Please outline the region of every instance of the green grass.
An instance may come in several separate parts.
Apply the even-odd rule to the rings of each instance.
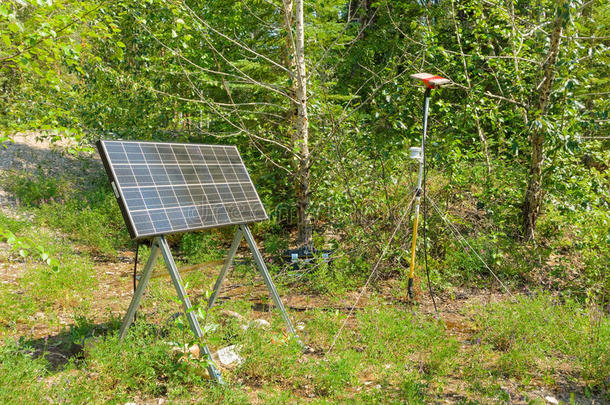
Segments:
[[[180,253],[185,257],[189,264],[195,264],[222,259],[226,254],[226,250],[223,243],[227,241],[227,238],[223,236],[223,232],[209,231],[205,231],[201,232],[197,232],[187,233],[181,236],[180,241]]]
[[[3,188],[12,193],[17,199],[20,204],[26,206],[33,206],[37,207],[46,202],[63,198],[68,195],[71,185],[69,180],[63,177],[51,177],[46,174],[41,169],[35,174],[24,172],[12,172],[5,175],[3,183]]]
[[[188,328],[167,320],[181,310],[170,282],[163,278],[152,279],[138,319],[124,343],[117,340],[118,321],[114,318],[102,329],[85,318],[92,305],[92,292],[97,288],[92,261],[87,255],[73,251],[70,239],[43,231],[36,232],[29,222],[0,217],[5,226],[20,234],[31,238],[60,260],[59,272],[28,258],[17,286],[0,284],[0,329],[7,339],[0,349],[10,371],[1,378],[11,379],[18,385],[0,389],[0,402],[9,403],[21,393],[25,399],[44,396],[56,401],[101,403],[166,398],[177,401],[208,400],[214,403],[244,403],[256,398],[267,403],[428,403],[441,399],[456,379],[466,381],[460,401],[507,402],[508,394],[499,381],[516,381],[520,390],[526,393],[534,382],[551,390],[567,380],[598,396],[608,389],[610,333],[610,323],[607,317],[587,308],[579,301],[560,301],[548,295],[472,307],[464,314],[466,323],[470,318],[473,330],[466,344],[457,340],[441,318],[421,314],[416,308],[398,306],[372,294],[366,309],[356,311],[330,354],[326,353],[345,318],[345,312],[316,309],[301,313],[291,313],[293,320],[305,323],[302,339],[315,350],[315,354],[304,355],[296,341],[286,337],[281,318],[275,313],[270,331],[251,327],[245,331],[237,319],[222,315],[221,308],[231,309],[252,320],[256,315],[247,296],[221,303],[209,313],[208,323],[217,325],[207,338],[213,350],[232,344],[240,345],[244,363],[222,374],[230,384],[223,388],[209,383],[205,376],[205,362],[183,361],[172,347],[195,342]],[[86,342],[81,355],[68,355],[68,361],[58,368],[31,354],[34,350],[22,339],[18,345],[10,337],[17,326],[22,329],[46,322],[51,330],[60,330],[59,313],[67,311],[74,321],[57,335],[59,347],[70,348]],[[195,271],[183,275],[195,303],[204,303],[215,277],[204,272]],[[252,266],[238,266],[231,276],[248,285],[256,274]],[[220,235],[201,234],[188,243],[214,246]],[[340,306],[343,300],[331,280],[326,291],[330,300]],[[150,249],[142,247],[142,261],[146,260]],[[38,313],[45,313],[44,322],[37,318]],[[163,271],[159,261],[157,271]]]
[[[98,287],[92,260],[88,257],[74,251],[69,240],[45,229],[36,229],[29,221],[12,219],[0,214],[0,224],[28,241],[33,246],[45,252],[59,264],[51,267],[35,256],[21,257],[17,251],[7,251],[5,259],[10,261],[17,274],[17,284],[7,283],[0,284],[0,335],[9,334],[16,325],[29,326],[40,324],[55,328],[59,326],[57,315],[57,308],[70,308],[74,313],[87,308],[91,300],[91,293]],[[42,319],[37,315],[44,314]]]
[[[91,333],[97,327],[82,319],[66,335],[66,340],[77,342],[84,336],[97,335],[85,340],[84,353],[55,371],[41,358],[34,359],[27,353],[33,350],[23,343],[16,345],[9,340],[0,348],[4,363],[0,366],[7,370],[0,378],[15,381],[19,389],[7,385],[0,392],[0,401],[7,404],[21,391],[25,398],[37,398],[42,392],[51,399],[72,402],[128,402],[138,398],[146,400],[161,397],[179,401],[206,399],[216,403],[243,403],[254,397],[269,403],[346,403],[429,403],[441,398],[453,379],[462,378],[468,382],[463,400],[505,401],[507,394],[497,382],[510,378],[525,390],[535,380],[552,390],[566,372],[573,381],[582,380],[592,392],[601,392],[608,374],[607,350],[610,334],[607,320],[593,330],[587,313],[574,303],[558,304],[546,296],[510,303],[501,303],[470,309],[477,331],[472,336],[472,343],[464,346],[447,330],[443,321],[379,301],[356,314],[330,354],[324,355],[344,318],[344,314],[317,310],[294,316],[305,321],[304,341],[316,350],[316,354],[303,354],[297,342],[285,336],[281,319],[275,314],[270,330],[255,328],[243,330],[237,320],[220,315],[220,308],[211,311],[209,322],[218,324],[210,343],[214,349],[236,343],[245,361],[236,368],[222,371],[229,386],[219,387],[208,382],[205,376],[205,362],[184,359],[172,347],[193,342],[190,332],[164,320],[179,306],[171,301],[164,308],[162,318],[146,316],[154,298],[150,298],[124,342],[118,342],[116,321],[105,333]],[[252,317],[246,301],[236,300],[221,305]],[[567,362],[571,367],[559,367]]]
[[[492,370],[498,374],[510,377],[543,377],[550,374],[551,381],[561,369],[569,371],[571,377],[582,378],[592,387],[597,388],[607,386],[610,373],[610,320],[596,309],[587,310],[577,303],[572,301],[562,303],[548,295],[543,294],[532,299],[522,298],[514,303],[501,303],[480,310],[474,317],[481,331],[478,335],[482,341],[490,345],[500,355]]]
[[[22,347],[13,341],[8,340],[2,345],[0,345],[0,402],[5,404],[28,403],[38,403],[45,398],[46,390],[44,384],[40,381],[49,374],[47,369],[48,363],[42,358],[33,358],[33,352],[26,347]]]
[[[60,231],[70,236],[72,240],[102,254],[111,255],[116,254],[116,250],[130,246],[129,240],[119,208],[107,180],[101,176],[88,176],[86,180],[82,178],[53,177],[47,175],[40,171],[35,175],[25,172],[14,172],[3,175],[2,186],[16,198],[23,210],[34,215],[36,225]]]

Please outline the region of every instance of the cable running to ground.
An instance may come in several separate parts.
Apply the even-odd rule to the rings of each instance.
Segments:
[[[390,236],[383,249],[367,280],[361,290],[354,303],[333,339],[333,340],[325,356],[328,356],[334,347],[339,337],[360,300],[376,272],[379,266],[398,230],[401,226],[404,220],[409,214],[409,210],[417,195],[413,193],[413,197],[407,206],[403,215],[400,219],[397,225]]]
[[[508,294],[513,298],[515,297],[504,283],[500,279],[496,274],[490,267],[462,235],[457,229],[445,216],[440,210],[440,209],[432,199],[428,195],[428,199],[436,210],[439,215],[443,220],[450,230],[462,245],[466,253],[470,255],[469,251],[465,246],[466,244],[469,248],[480,261],[499,283]]]

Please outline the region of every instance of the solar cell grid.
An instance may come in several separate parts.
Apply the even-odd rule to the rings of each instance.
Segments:
[[[140,238],[234,224],[250,223],[267,219],[267,215],[236,148],[231,146],[122,141],[99,141],[97,146],[108,175],[116,188],[118,201],[132,238]]]

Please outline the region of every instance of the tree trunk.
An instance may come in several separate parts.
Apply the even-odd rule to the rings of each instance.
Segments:
[[[312,247],[312,231],[311,218],[309,213],[310,199],[310,155],[308,141],[307,82],[304,49],[304,23],[303,0],[294,0],[294,10],[296,23],[294,39],[292,36],[292,14],[293,4],[292,0],[284,0],[284,7],[286,27],[288,32],[287,44],[292,50],[292,58],[287,62],[293,73],[293,79],[292,94],[296,101],[296,106],[292,100],[288,117],[291,122],[291,134],[292,146],[295,153],[295,172],[296,176],[295,189],[295,196],[297,212],[297,245],[301,246],[305,245]]]
[[[542,183],[542,172],[544,157],[543,145],[544,143],[544,129],[537,125],[531,136],[532,149],[529,172],[529,180],[527,190],[524,197],[522,213],[522,224],[523,236],[525,240],[531,240],[535,239],[535,234],[536,222],[539,216],[542,203],[543,192]],[[560,47],[561,35],[566,19],[559,12],[554,22],[553,29],[550,35],[549,48],[546,59],[543,65],[542,74],[542,81],[537,105],[535,111],[535,113],[539,119],[545,115],[550,99],[552,87],[555,75],[555,66]]]

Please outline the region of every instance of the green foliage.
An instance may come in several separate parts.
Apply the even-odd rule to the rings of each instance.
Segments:
[[[42,205],[38,212],[38,219],[40,223],[51,228],[60,230],[70,235],[74,240],[102,253],[109,255],[116,254],[116,249],[128,247],[129,238],[123,220],[114,196],[110,190],[104,190],[104,193],[96,193],[86,196],[81,200],[71,198],[62,202],[52,202]]]
[[[75,122],[73,113],[79,99],[78,92],[74,86],[78,84],[77,74],[85,74],[82,67],[84,56],[88,54],[89,49],[88,42],[94,38],[105,35],[106,27],[100,24],[91,24],[91,20],[99,10],[102,4],[86,1],[75,1],[65,0],[44,2],[35,0],[19,1],[10,0],[0,3],[0,85],[4,89],[0,97],[0,140],[8,138],[6,130],[29,130],[33,129],[48,130],[51,135],[73,136],[82,139],[82,128]]]
[[[217,232],[205,232],[187,233],[181,236],[180,243],[180,253],[192,264],[204,263],[209,261],[222,259],[226,252],[224,248],[224,244],[222,238],[222,234],[219,235]]]
[[[70,184],[68,180],[62,178],[50,177],[41,170],[35,175],[13,173],[6,175],[3,185],[5,189],[13,194],[22,205],[39,207],[42,203],[58,200],[62,200],[68,195]]]
[[[40,171],[35,176],[24,172],[13,172],[9,175],[4,176],[3,185],[17,200],[25,208],[29,208],[34,215],[37,225],[46,226],[69,234],[72,239],[100,252],[109,255],[114,254],[118,248],[125,248],[128,244],[128,237],[120,211],[110,187],[102,174],[84,179],[76,177],[56,177]],[[27,240],[23,240],[18,248],[25,250],[35,250],[40,257],[48,257],[47,252],[42,251]],[[11,235],[7,233],[6,239]]]
[[[21,257],[25,258],[29,256],[33,256],[48,265],[52,271],[58,271],[60,264],[58,260],[50,256],[43,246],[28,238],[18,238],[14,233],[7,229],[0,229],[0,241],[5,242],[10,246],[11,250],[17,252]]]

